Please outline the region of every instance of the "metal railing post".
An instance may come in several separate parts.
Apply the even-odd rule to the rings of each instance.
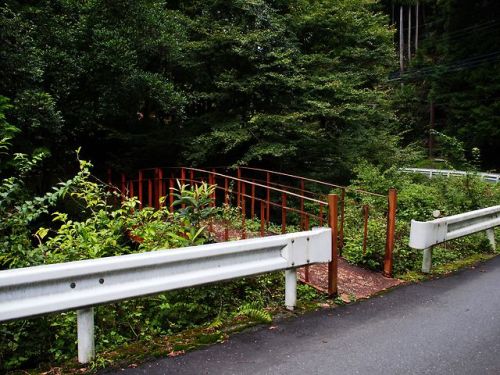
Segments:
[[[488,239],[490,243],[491,249],[494,251],[496,251],[496,245],[494,229],[493,228],[489,228],[491,229],[486,230],[486,234]]]
[[[422,272],[425,273],[430,273],[430,272],[432,265],[432,252],[433,248],[431,247],[430,247],[423,250],[423,251]]]
[[[296,306],[297,296],[297,272],[295,268],[285,270],[285,305],[287,309],[293,311]]]
[[[338,195],[334,194],[328,194],[328,215],[329,225],[331,229],[332,241],[331,256],[331,260],[328,264],[328,292],[329,296],[335,296],[338,292],[338,223]]]
[[[78,348],[78,361],[83,364],[88,363],[95,357],[94,325],[94,310],[92,307],[77,310],[77,326]]]
[[[384,262],[384,266],[383,275],[387,277],[391,277],[393,269],[393,253],[395,241],[395,225],[396,219],[397,197],[397,193],[396,189],[390,188],[388,194],[388,207],[387,224],[386,241]]]

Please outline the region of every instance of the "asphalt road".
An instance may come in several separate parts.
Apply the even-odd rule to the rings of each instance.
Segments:
[[[276,329],[270,330],[268,326],[232,336],[226,343],[219,344],[178,357],[161,359],[146,363],[137,368],[120,370],[115,373],[131,375],[138,374],[351,374],[500,374],[500,256],[487,263],[443,279],[400,287],[382,296],[335,309],[327,309],[284,321],[279,323]]]

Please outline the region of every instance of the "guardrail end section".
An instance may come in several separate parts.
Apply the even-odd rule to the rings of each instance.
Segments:
[[[411,220],[411,226],[409,244],[411,248],[423,250],[435,244],[436,238],[436,225],[432,222],[422,222],[414,220]]]

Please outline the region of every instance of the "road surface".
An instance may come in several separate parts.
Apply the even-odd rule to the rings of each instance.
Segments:
[[[137,368],[120,370],[115,373],[130,375],[145,374],[301,374],[385,374],[500,374],[500,256],[487,263],[446,278],[400,287],[384,295],[335,309],[326,309],[278,323],[276,329],[270,330],[268,326],[232,336],[226,343],[218,344],[177,357],[161,359],[146,363]]]

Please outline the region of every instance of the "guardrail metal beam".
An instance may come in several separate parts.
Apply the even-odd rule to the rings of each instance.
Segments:
[[[414,168],[401,168],[400,170],[404,172],[411,173],[417,173],[425,175],[431,178],[434,176],[444,176],[448,177],[453,176],[464,176],[470,174],[474,175],[478,175],[482,179],[487,182],[498,183],[500,182],[500,174],[479,172],[471,172],[454,170],[440,169],[415,168]]]
[[[432,248],[436,245],[454,239],[466,236],[477,232],[486,231],[490,243],[493,249],[495,249],[495,238],[493,228],[500,225],[500,205],[455,215],[441,218],[426,222],[422,222],[414,220],[411,221],[411,226],[409,246],[416,249],[420,249],[424,251],[423,255],[422,272],[429,273],[431,268],[432,258]]]
[[[79,361],[86,364],[94,355],[94,339],[93,306],[189,287],[281,270],[286,270],[286,280],[285,305],[292,310],[296,304],[296,268],[314,263],[331,261],[331,228],[318,228],[309,231],[252,239],[143,253],[0,271],[0,322],[64,311],[78,309],[78,331]]]

